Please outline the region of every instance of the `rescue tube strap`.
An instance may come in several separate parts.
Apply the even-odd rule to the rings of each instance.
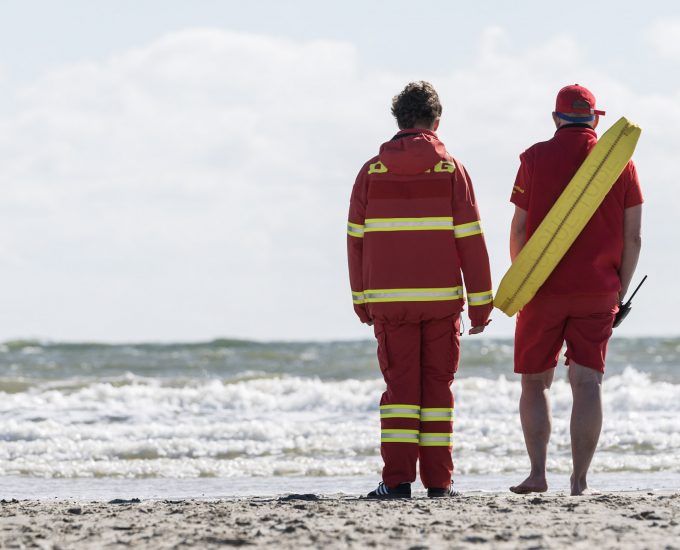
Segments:
[[[365,290],[362,292],[352,292],[354,304],[370,303],[393,302],[426,301],[436,301],[455,300],[463,297],[463,290],[461,286],[456,287],[436,288],[416,288],[394,289],[377,289]]]

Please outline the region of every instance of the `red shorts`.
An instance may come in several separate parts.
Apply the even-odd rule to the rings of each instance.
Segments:
[[[613,320],[618,309],[618,297],[615,293],[609,295],[555,296],[535,297],[518,313],[515,333],[514,368],[515,373],[531,374],[543,372],[556,367],[561,349],[565,339],[567,344],[566,361],[567,366],[571,361],[580,365],[604,372],[605,360],[608,341],[612,333]]]

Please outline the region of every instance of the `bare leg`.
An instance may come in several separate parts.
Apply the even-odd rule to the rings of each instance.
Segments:
[[[573,465],[573,472],[571,478],[571,496],[592,494],[597,492],[588,488],[586,476],[598,442],[602,424],[602,411],[601,390],[603,374],[597,371],[572,362],[568,369],[573,398],[573,402],[570,427]]]
[[[547,448],[551,431],[551,414],[549,396],[549,390],[553,380],[554,368],[542,373],[522,375],[522,392],[519,407],[522,426],[526,446],[530,460],[531,468],[529,476],[519,485],[510,487],[511,492],[522,494],[547,491],[546,466]]]

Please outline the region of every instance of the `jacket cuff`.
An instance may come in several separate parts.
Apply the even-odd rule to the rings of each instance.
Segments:
[[[488,325],[490,321],[489,318],[491,313],[493,309],[493,304],[484,304],[486,305],[472,306],[468,306],[468,316],[470,320],[472,327],[484,326]]]
[[[354,304],[354,309],[357,315],[358,316],[362,323],[366,323],[370,321],[370,317],[369,317],[364,304]]]

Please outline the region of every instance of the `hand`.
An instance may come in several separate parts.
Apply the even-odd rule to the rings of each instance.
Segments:
[[[623,285],[621,285],[621,289],[618,293],[618,303],[621,304],[622,304],[626,293],[627,293],[627,288],[625,288],[624,290]]]
[[[484,325],[470,327],[468,334],[471,335],[482,333],[487,325],[493,320],[489,319]]]

